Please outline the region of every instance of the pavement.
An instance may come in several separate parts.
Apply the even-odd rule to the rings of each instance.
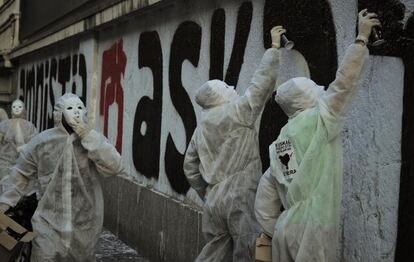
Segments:
[[[96,262],[148,262],[150,261],[141,256],[138,252],[127,245],[120,240],[114,235],[110,231],[104,230],[101,234],[97,244],[96,255]]]

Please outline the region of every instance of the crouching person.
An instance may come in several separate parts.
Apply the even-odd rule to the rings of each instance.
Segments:
[[[37,235],[33,242],[31,261],[35,262],[64,261],[95,261],[95,245],[102,227],[103,219],[103,198],[100,184],[97,175],[117,175],[125,171],[121,157],[114,147],[108,142],[104,136],[88,128],[86,124],[86,110],[82,101],[75,94],[66,94],[58,99],[54,109],[55,127],[47,130],[34,137],[22,150],[10,177],[11,185],[0,197],[0,207],[4,212],[11,206],[15,206],[21,197],[25,195],[30,180],[38,180],[40,185],[39,194],[39,204],[32,218],[33,230]]]
[[[186,152],[184,163],[184,171],[190,184],[204,201],[202,227],[207,243],[199,255],[196,261],[252,261],[256,237],[260,233],[260,228],[254,216],[254,201],[257,187],[261,174],[261,162],[259,152],[258,136],[254,126],[257,118],[274,89],[279,62],[279,51],[275,48],[270,48],[265,53],[260,64],[253,77],[249,86],[244,95],[240,96],[235,92],[234,88],[219,80],[211,80],[201,86],[196,95],[195,100],[202,108],[201,119],[193,135]],[[281,27],[276,27],[271,30],[273,42],[280,44],[280,35],[286,31]]]
[[[372,12],[364,16],[364,9],[359,15],[359,34],[354,44],[350,45],[336,74],[336,78],[326,91],[311,80],[303,77],[291,79],[279,86],[275,99],[289,118],[288,123],[282,128],[276,141],[269,146],[271,166],[261,178],[256,197],[255,208],[256,216],[265,233],[272,238],[272,262],[335,261],[338,236],[342,191],[342,150],[340,134],[343,125],[345,112],[356,91],[364,63],[368,56],[367,41],[373,26],[380,24]],[[282,205],[285,210],[281,213]]]

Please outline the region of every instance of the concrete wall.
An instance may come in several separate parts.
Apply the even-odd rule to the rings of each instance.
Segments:
[[[52,107],[56,98],[66,91],[74,91],[87,101],[91,123],[109,137],[130,166],[130,176],[104,180],[106,226],[153,261],[193,261],[202,246],[200,201],[183,176],[182,163],[184,152],[200,115],[200,109],[195,103],[193,97],[197,88],[208,79],[220,78],[237,87],[239,94],[243,93],[269,41],[268,29],[281,22],[288,27],[290,37],[309,62],[312,77],[316,82],[326,85],[333,80],[336,68],[348,44],[352,43],[355,37],[357,2],[336,0],[300,1],[244,1],[240,0],[212,1],[195,0],[191,1],[176,1],[171,6],[114,23],[100,30],[32,54],[20,60],[18,73],[19,93],[27,102],[29,118],[42,130],[52,124]],[[370,56],[360,88],[350,111],[343,134],[344,154],[344,184],[341,247],[337,255],[341,261],[393,261],[396,242],[398,197],[401,160],[401,134],[403,109],[404,65],[400,57]],[[287,120],[273,101],[269,102],[257,127],[260,131],[261,151],[265,169],[268,165],[267,147]],[[410,1],[406,15],[411,14],[413,6]]]

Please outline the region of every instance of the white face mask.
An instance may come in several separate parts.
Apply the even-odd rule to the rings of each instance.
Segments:
[[[78,123],[85,122],[84,116],[85,116],[86,111],[85,107],[83,103],[79,98],[74,97],[68,99],[64,102],[64,106],[63,115],[67,123]]]
[[[23,113],[24,109],[24,103],[20,100],[15,100],[12,104],[12,114],[15,116],[19,116]]]

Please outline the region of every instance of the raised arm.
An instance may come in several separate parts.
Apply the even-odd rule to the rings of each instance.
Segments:
[[[335,116],[343,116],[352,98],[361,77],[362,70],[364,63],[368,56],[368,50],[366,45],[373,26],[379,25],[379,22],[375,14],[371,13],[365,14],[367,10],[362,10],[359,14],[359,23],[358,27],[359,33],[354,44],[350,45],[346,52],[344,57],[337,71],[335,80],[331,83],[324,98],[323,98],[330,112]]]
[[[195,140],[197,129],[194,133],[192,138],[186,151],[183,167],[185,175],[188,181],[191,186],[197,193],[202,200],[204,200],[205,195],[208,184],[203,178],[200,172],[200,161],[198,153],[196,147]]]
[[[259,65],[252,78],[249,86],[243,96],[241,96],[236,104],[238,117],[241,121],[250,125],[254,123],[262,110],[267,100],[275,89],[276,78],[279,67],[279,53],[278,48],[280,48],[280,36],[287,31],[280,26],[276,26],[271,30],[272,40],[272,47],[265,52]]]

